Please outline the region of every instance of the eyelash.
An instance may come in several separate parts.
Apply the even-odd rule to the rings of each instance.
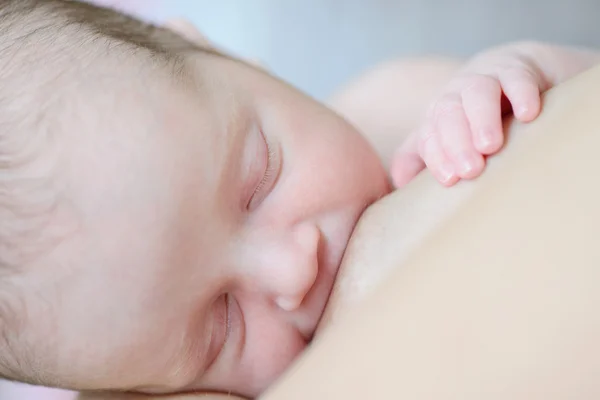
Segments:
[[[275,166],[273,162],[273,157],[274,159],[275,154],[268,142],[265,140],[266,145],[267,149],[267,166],[263,177],[259,183],[256,187],[251,197],[251,201],[257,193],[259,193],[262,188],[269,182],[273,175],[275,171]]]

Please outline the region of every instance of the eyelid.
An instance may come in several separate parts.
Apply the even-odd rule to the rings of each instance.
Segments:
[[[257,207],[257,205],[261,203],[270,191],[278,177],[281,165],[279,148],[273,143],[268,140],[262,129],[259,129],[261,137],[266,147],[266,151],[267,161],[265,170],[261,179],[255,188],[251,196],[247,206],[248,210],[251,210]]]
[[[229,336],[230,330],[231,311],[230,307],[231,299],[229,294],[225,294],[218,299],[215,306],[216,306],[213,323],[213,328],[211,334],[211,338],[207,354],[207,362],[205,368],[206,371],[214,364],[221,354]]]

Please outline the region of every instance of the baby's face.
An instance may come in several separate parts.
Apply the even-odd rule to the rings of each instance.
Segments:
[[[22,278],[22,285],[36,288],[37,294],[26,299],[30,317],[28,332],[44,332],[29,339],[32,343],[50,340],[47,351],[68,384],[89,388],[115,388],[157,393],[193,390],[214,390],[254,396],[267,386],[308,343],[321,316],[351,232],[364,208],[388,191],[387,179],[378,157],[354,129],[329,110],[273,78],[242,63],[214,56],[196,55],[188,60],[194,71],[195,84],[174,84],[145,78],[114,90],[97,84],[114,98],[101,102],[64,145],[65,196],[78,223],[76,232],[61,242]]]

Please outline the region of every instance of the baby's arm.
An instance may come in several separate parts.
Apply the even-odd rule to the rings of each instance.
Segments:
[[[411,181],[426,166],[443,185],[451,186],[461,179],[473,179],[483,171],[486,156],[496,153],[503,146],[504,140],[502,116],[511,113],[522,122],[529,122],[537,118],[541,110],[541,93],[600,62],[600,53],[590,51],[533,42],[522,42],[491,49],[476,56],[464,65],[431,104],[424,121],[407,139],[394,156],[391,165],[391,174],[397,188]]]

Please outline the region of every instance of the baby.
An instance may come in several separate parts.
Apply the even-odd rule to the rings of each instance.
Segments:
[[[110,10],[67,0],[7,0],[0,2],[0,126],[0,376],[13,380],[80,390],[110,390],[161,393],[213,390],[254,397],[273,381],[309,343],[327,301],[348,239],[364,209],[391,190],[380,158],[356,130],[333,112],[259,69],[163,28],[152,26]],[[485,158],[503,146],[502,114],[513,111],[519,120],[530,121],[540,113],[540,92],[598,62],[597,54],[533,43],[521,43],[487,51],[466,64],[436,99],[422,127],[410,135],[391,160],[391,178],[397,187],[407,183],[426,166],[445,186],[480,175]]]

